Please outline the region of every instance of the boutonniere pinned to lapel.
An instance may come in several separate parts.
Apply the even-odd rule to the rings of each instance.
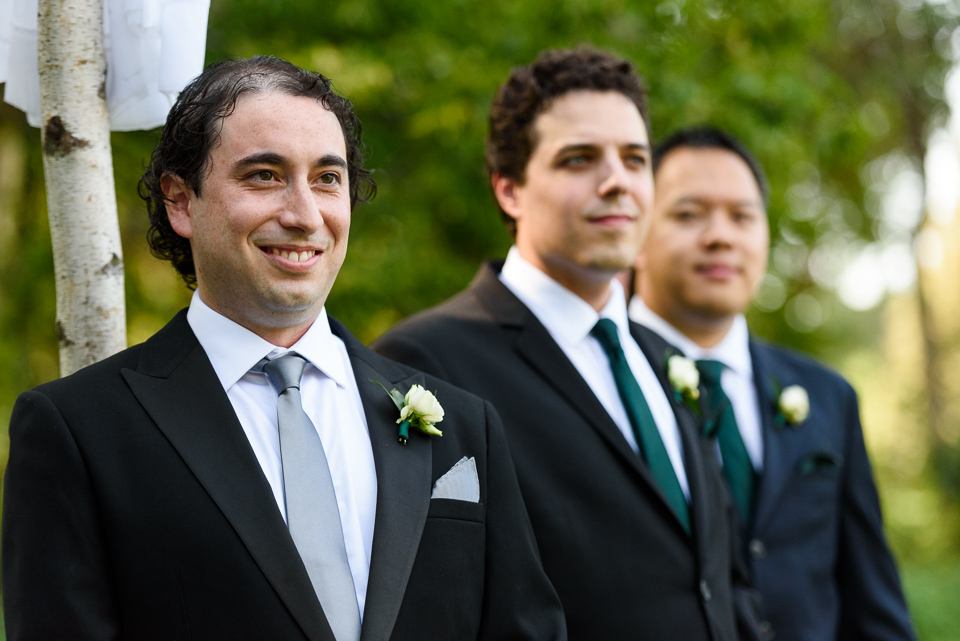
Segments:
[[[782,389],[778,394],[775,421],[776,426],[781,429],[787,425],[795,429],[808,417],[810,408],[809,394],[801,385],[791,385]],[[776,388],[780,386],[775,383]]]
[[[401,444],[406,444],[409,437],[409,428],[413,426],[428,435],[442,436],[442,432],[436,428],[435,424],[441,422],[444,416],[444,411],[435,395],[420,385],[416,384],[412,386],[404,396],[397,389],[387,390],[385,386],[378,381],[370,380],[382,388],[390,397],[400,412],[400,418],[395,422],[399,424],[398,433],[398,439]]]
[[[700,415],[700,407],[697,402],[700,396],[699,386],[700,382],[700,374],[694,361],[679,354],[668,352],[667,363],[667,376],[677,401],[685,404],[693,410],[696,414]]]

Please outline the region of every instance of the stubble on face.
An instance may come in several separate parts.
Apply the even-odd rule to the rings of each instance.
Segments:
[[[537,144],[527,165],[523,184],[513,184],[512,198],[507,202],[498,194],[501,205],[517,222],[517,248],[525,259],[589,302],[599,292],[606,296],[611,278],[632,263],[646,232],[652,197],[649,142],[645,125],[635,105],[619,92],[576,91],[559,97],[534,122]]]

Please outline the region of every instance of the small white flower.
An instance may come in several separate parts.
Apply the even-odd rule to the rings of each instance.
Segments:
[[[684,397],[696,400],[699,396],[699,390],[700,374],[694,361],[688,358],[676,354],[669,357],[667,363],[668,379],[672,387]]]
[[[783,389],[778,400],[778,407],[781,413],[788,424],[794,425],[798,425],[806,419],[809,413],[810,407],[809,397],[807,392],[802,386],[796,385],[792,385]]]
[[[442,432],[436,428],[435,424],[443,420],[444,411],[434,394],[430,392],[420,385],[412,385],[405,396],[396,389],[388,390],[381,382],[370,379],[370,381],[385,391],[400,412],[400,418],[395,422],[400,425],[398,429],[398,439],[402,444],[406,444],[408,440],[409,427],[413,427],[429,435],[442,436]]]
[[[400,421],[411,419],[411,415],[432,426],[432,425],[443,420],[444,411],[434,394],[419,385],[413,385],[404,397],[405,404],[401,411]]]

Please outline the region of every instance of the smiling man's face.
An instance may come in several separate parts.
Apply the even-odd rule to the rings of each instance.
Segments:
[[[646,231],[653,193],[648,132],[639,111],[632,101],[618,91],[571,91],[557,98],[534,122],[535,147],[527,164],[523,183],[494,176],[494,189],[503,210],[517,221],[516,245],[522,257],[576,293],[582,282],[608,282],[617,272],[630,267]]]
[[[167,205],[170,223],[178,234],[190,239],[199,294],[210,307],[261,336],[278,343],[302,335],[319,314],[346,255],[351,209],[344,137],[337,117],[314,99],[274,93],[242,96],[233,113],[224,119],[219,144],[212,148],[199,196],[174,176],[164,176],[164,193],[173,201]]]
[[[661,160],[656,176],[656,194],[649,235],[637,262],[640,293],[646,306],[682,331],[690,325],[726,321],[745,311],[766,268],[769,245],[769,229],[763,200],[757,182],[745,161],[736,154],[723,149],[678,147]]]

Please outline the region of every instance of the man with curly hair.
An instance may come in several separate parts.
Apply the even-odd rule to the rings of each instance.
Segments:
[[[326,312],[325,301],[345,257],[352,208],[373,194],[373,183],[362,162],[360,128],[349,101],[333,92],[328,79],[275,58],[258,58],[214,64],[184,90],[172,110],[141,184],[152,222],[149,238],[153,252],[172,263],[195,292],[190,306],[146,342],[68,377],[26,392],[18,399],[10,424],[11,448],[5,483],[3,531],[3,578],[7,639],[297,639],[319,641],[458,639],[566,639],[563,617],[555,592],[543,572],[498,417],[488,403],[369,351]],[[397,434],[401,415],[435,434]]]
[[[733,559],[731,511],[711,445],[699,437],[699,419],[670,386],[662,369],[670,348],[656,335],[628,322],[624,294],[614,275],[630,266],[646,234],[653,187],[645,88],[630,63],[594,49],[580,48],[568,51],[547,51],[531,64],[515,69],[500,89],[491,107],[486,156],[488,173],[499,210],[516,241],[505,260],[486,263],[467,291],[390,329],[373,347],[381,353],[436,375],[492,402],[502,417],[544,566],[561,597],[572,639],[681,639],[685,641],[731,641],[755,634],[751,597]]]

